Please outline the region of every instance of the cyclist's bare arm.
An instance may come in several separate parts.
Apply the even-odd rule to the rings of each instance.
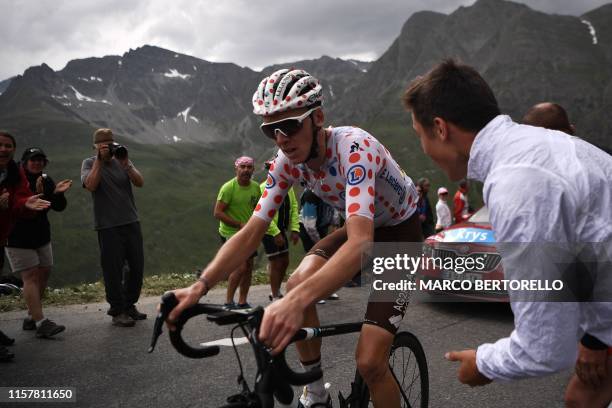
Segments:
[[[347,240],[321,269],[309,278],[302,282],[282,299],[267,307],[260,330],[259,336],[262,341],[273,349],[273,354],[280,352],[286,347],[295,332],[302,326],[304,309],[319,299],[324,298],[332,293],[353,277],[360,267],[361,257],[365,245],[373,239],[374,229],[373,220],[360,216],[351,216],[347,222]]]
[[[230,226],[237,228],[241,228],[242,224],[238,221],[226,214],[225,212],[228,206],[228,204],[221,201],[217,201],[214,210],[214,217],[219,220]]]
[[[241,229],[233,236],[220,248],[215,257],[204,270],[201,275],[204,279],[199,280],[189,287],[173,290],[179,303],[170,314],[167,321],[170,328],[174,329],[173,323],[184,309],[197,303],[202,296],[219,282],[225,280],[229,275],[233,271],[246,261],[251,254],[257,249],[268,227],[268,222],[256,217],[251,217],[245,226]]]

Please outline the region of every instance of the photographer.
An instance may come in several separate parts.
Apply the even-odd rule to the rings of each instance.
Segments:
[[[44,318],[42,308],[42,297],[46,288],[53,260],[49,221],[47,215],[48,209],[37,213],[33,218],[19,219],[16,223],[8,239],[6,253],[13,273],[19,273],[24,283],[23,290],[23,295],[28,308],[28,314],[23,323],[22,330],[36,330],[36,338],[49,338],[65,330],[64,326]],[[22,156],[21,164],[28,182],[30,191],[34,194],[41,194],[43,198],[51,203],[51,210],[62,211],[66,208],[67,202],[64,194],[72,185],[72,180],[62,180],[56,185],[52,179],[42,172],[49,161],[41,148],[32,147],[25,150]]]
[[[142,285],[144,262],[142,234],[131,186],[142,187],[144,183],[143,177],[128,157],[127,149],[123,146],[114,143],[113,132],[109,129],[102,128],[94,132],[93,140],[96,155],[83,161],[81,171],[81,180],[84,188],[92,193],[94,211],[95,229],[98,233],[98,238],[107,302],[111,305],[107,313],[112,317],[113,324],[122,327],[133,327],[136,320],[146,319],[146,314],[140,313],[134,305],[138,301]],[[129,269],[124,279],[123,271],[126,261]]]

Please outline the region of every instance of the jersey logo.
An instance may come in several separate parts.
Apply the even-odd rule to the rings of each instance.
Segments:
[[[265,187],[266,189],[270,189],[274,187],[276,184],[276,182],[274,178],[271,174],[268,174]]]
[[[349,185],[355,185],[360,183],[364,180],[366,175],[365,168],[361,165],[354,165],[348,170],[347,175],[347,181]]]
[[[363,150],[357,142],[353,142],[352,146],[351,144],[350,153],[352,153],[358,151],[363,151]]]

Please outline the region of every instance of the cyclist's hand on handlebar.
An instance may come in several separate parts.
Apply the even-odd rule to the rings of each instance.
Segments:
[[[272,349],[272,354],[275,355],[283,351],[289,343],[296,332],[301,328],[303,321],[304,308],[300,303],[293,300],[290,294],[274,302],[267,307],[264,312],[262,323],[259,330],[259,340]]]
[[[175,324],[176,320],[180,315],[182,311],[194,305],[199,301],[202,296],[202,294],[198,286],[195,284],[185,288],[177,289],[172,291],[175,295],[179,303],[177,305],[170,313],[166,321],[169,330],[174,331],[176,328]]]
[[[470,349],[471,350],[456,351],[452,351],[445,354],[445,358],[450,361],[457,361],[461,363],[458,372],[458,379],[461,383],[469,385],[473,387],[476,386],[482,386],[491,383],[492,381],[479,372],[476,363],[476,350]]]
[[[575,371],[579,379],[584,383],[595,388],[600,387],[606,376],[607,350],[592,350],[579,343],[579,354],[576,363]]]

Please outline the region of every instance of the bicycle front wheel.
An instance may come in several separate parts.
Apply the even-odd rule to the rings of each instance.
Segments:
[[[427,408],[429,399],[429,380],[427,363],[425,354],[421,344],[415,336],[408,332],[400,332],[395,335],[389,358],[389,366],[392,374],[398,385],[400,392],[401,408]],[[355,383],[355,389],[359,402],[358,408],[373,407],[367,386],[359,374],[357,372]]]

